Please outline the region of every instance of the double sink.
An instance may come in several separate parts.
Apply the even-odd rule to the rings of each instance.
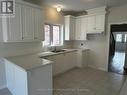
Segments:
[[[68,50],[62,50],[64,49],[60,50],[56,50],[50,51],[54,53],[66,52]]]
[[[54,49],[56,50],[50,51],[39,53],[39,57],[41,58],[54,55],[65,53],[76,51],[78,50],[74,49],[64,49],[58,50]]]

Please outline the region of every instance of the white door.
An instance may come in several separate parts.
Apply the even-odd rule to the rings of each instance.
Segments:
[[[90,33],[94,33],[95,29],[96,31],[95,20],[95,16],[89,16],[88,19],[88,31],[86,32]]]
[[[23,23],[22,21],[23,29],[23,40],[26,41],[30,41],[34,40],[34,9],[31,7],[23,5],[22,8],[22,13]]]
[[[75,38],[76,40],[80,40],[81,38],[81,18],[77,18],[76,21],[76,29]]]
[[[15,16],[8,19],[8,28],[9,26],[8,31],[8,41],[10,41],[17,42],[22,40],[22,30],[21,17],[21,5],[17,4],[16,3],[15,10],[16,8],[15,12]]]
[[[34,9],[34,15],[35,19],[34,23],[35,21],[34,26],[34,40],[38,40],[42,41],[44,39],[43,35],[44,36],[43,26],[44,28],[43,23],[43,14],[41,9]]]
[[[96,31],[97,31],[100,32],[98,31],[103,32],[104,31],[105,25],[105,15],[103,14],[101,15],[96,15]]]

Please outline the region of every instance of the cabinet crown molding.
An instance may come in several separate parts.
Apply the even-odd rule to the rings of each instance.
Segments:
[[[102,7],[91,9],[86,10],[89,16],[90,13],[91,14],[104,13],[106,13],[106,8],[108,7],[104,6]]]

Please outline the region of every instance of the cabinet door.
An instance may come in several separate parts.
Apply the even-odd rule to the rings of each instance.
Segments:
[[[96,31],[104,32],[102,31],[104,31],[105,23],[105,15],[96,15]]]
[[[86,40],[86,36],[87,28],[87,18],[86,17],[82,17],[81,20],[81,40]]]
[[[14,95],[28,95],[28,87],[27,76],[27,72],[24,70],[23,70],[17,66],[14,66],[14,83],[16,83],[12,85],[14,85],[15,93]]]
[[[70,17],[66,16],[68,17],[65,17],[65,40],[70,40]]]
[[[57,75],[64,72],[64,67],[63,66],[65,61],[64,60],[64,54],[61,54],[54,56],[54,60],[53,69],[54,75]]]
[[[11,93],[15,94],[15,90],[14,87],[15,89],[15,84],[14,71],[14,67],[10,62],[6,61],[5,63],[6,71],[6,77],[7,81],[6,79],[7,86]]]
[[[95,16],[89,16],[88,19],[88,31],[86,32],[90,33],[94,33],[94,32],[96,29],[95,20]]]
[[[28,71],[28,79],[29,83],[28,81],[29,94],[27,95],[53,95],[52,90],[53,89],[52,86],[52,80],[53,82],[52,77],[52,65],[50,64],[48,65],[47,65],[34,69],[30,69],[32,70]]]
[[[22,40],[22,30],[21,17],[21,5],[17,4],[16,3],[15,10],[16,8],[15,12],[15,16],[8,19],[8,35],[7,33],[8,37],[8,41],[10,41],[17,42]]]
[[[75,19],[76,18],[72,17],[70,19],[70,40],[74,40],[75,38]]]
[[[66,71],[71,69],[75,67],[76,66],[76,62],[77,54],[76,52],[72,52],[68,53],[65,53],[64,56],[64,61],[63,68],[64,70],[62,71]]]
[[[43,35],[44,36],[43,26],[44,28],[43,23],[43,14],[41,9],[34,9],[34,15],[35,19],[34,24],[34,40],[42,41],[44,39]]]
[[[30,41],[34,40],[34,9],[31,7],[23,5],[22,8],[22,17],[23,23],[22,21],[23,29],[23,40],[26,41]]]
[[[75,38],[76,40],[80,40],[81,38],[81,18],[77,18],[76,21],[76,29]]]
[[[66,16],[65,19],[65,40],[74,40],[75,38],[75,18],[71,16]]]

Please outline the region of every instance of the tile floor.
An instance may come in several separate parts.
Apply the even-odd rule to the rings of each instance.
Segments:
[[[75,68],[67,72],[62,74],[55,77],[54,78],[54,95],[119,95],[120,90],[125,80],[125,76],[112,73],[110,73],[94,69],[90,68],[78,69],[80,68]]]
[[[9,91],[8,89],[4,89],[0,90],[0,95],[12,95]]]
[[[75,68],[71,70],[55,77],[54,78],[54,95],[119,95],[120,90],[126,78],[126,76],[115,74],[114,73],[110,73],[98,70],[90,68],[86,68],[80,69],[79,68]],[[5,89],[0,91],[0,95],[13,95],[7,90],[9,89]]]

